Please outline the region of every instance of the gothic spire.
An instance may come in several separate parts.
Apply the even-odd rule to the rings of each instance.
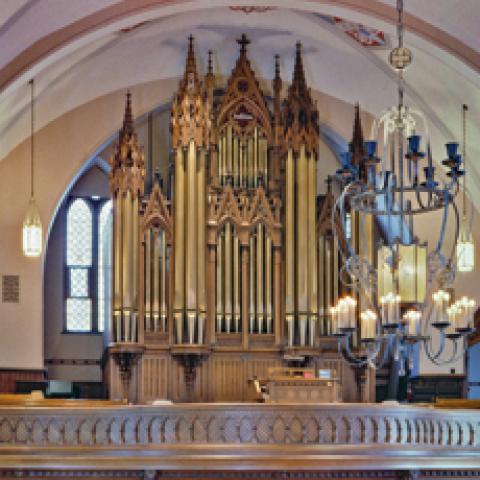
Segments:
[[[133,118],[131,104],[131,94],[130,90],[127,90],[126,97],[126,102],[124,114],[124,118],[122,128],[120,132],[120,137],[132,136],[134,130],[133,127]]]
[[[352,138],[350,146],[352,152],[363,152],[363,143],[364,145],[362,128],[360,116],[360,110],[358,102],[355,105],[355,112]]]
[[[296,47],[296,54],[294,70],[292,83],[292,87],[298,92],[305,92],[307,88],[306,83],[304,70],[302,56],[302,44],[299,42],[297,42]]]
[[[194,38],[191,34],[188,38],[189,45],[188,46],[188,51],[186,60],[186,64],[184,74],[184,80],[188,80],[189,74],[194,74],[195,79],[197,79],[196,61],[194,47]]]

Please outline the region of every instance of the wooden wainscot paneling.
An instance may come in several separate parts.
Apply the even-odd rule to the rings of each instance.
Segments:
[[[16,381],[41,381],[45,379],[45,370],[41,369],[0,369],[0,393],[15,393],[16,389]]]

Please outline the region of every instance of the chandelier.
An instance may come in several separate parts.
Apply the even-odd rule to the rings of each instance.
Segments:
[[[22,230],[22,246],[23,254],[27,257],[37,257],[41,255],[42,251],[42,224],[38,208],[35,200],[34,191],[34,104],[34,79],[29,81],[31,97],[30,108],[31,117],[30,128],[31,126],[30,143],[30,197],[28,207],[23,221]]]
[[[474,300],[464,297],[454,303],[450,287],[455,277],[456,263],[456,248],[463,244],[459,240],[460,217],[455,201],[464,172],[458,143],[446,143],[447,158],[443,162],[446,172],[437,172],[433,164],[427,123],[422,113],[404,103],[404,71],[412,63],[412,53],[403,44],[403,0],[397,0],[398,22],[398,46],[390,53],[389,62],[397,73],[398,85],[398,103],[381,114],[372,127],[372,140],[364,143],[365,156],[360,163],[353,162],[351,153],[345,154],[334,178],[340,190],[332,216],[333,225],[341,225],[340,232],[333,228],[341,252],[340,234],[347,246],[343,254],[342,280],[351,293],[330,309],[332,335],[336,337],[343,357],[351,364],[359,367],[369,365],[379,369],[390,357],[399,362],[401,376],[413,366],[415,346],[423,345],[428,358],[437,365],[453,362],[465,353],[465,337],[473,332]],[[431,212],[441,219],[435,245],[431,248],[416,235],[415,221],[424,221]],[[362,245],[367,245],[365,224],[367,218],[375,220],[383,234],[383,243],[376,247],[376,253],[366,252]],[[454,248],[444,254],[446,225],[454,224]],[[357,218],[360,241],[354,242],[348,233],[348,224],[353,218]],[[422,139],[418,132],[424,132],[426,150],[422,150]],[[464,251],[462,259],[467,259]]]
[[[472,234],[473,208],[472,210],[472,214],[469,219],[467,215],[466,188],[466,175],[464,175],[462,205],[462,217],[459,237],[456,250],[457,258],[457,268],[459,272],[470,272],[474,270],[475,262],[475,247]],[[467,159],[466,148],[466,113],[468,110],[468,106],[464,104],[462,107],[463,144],[462,155],[463,153],[464,171],[466,174],[466,163]]]

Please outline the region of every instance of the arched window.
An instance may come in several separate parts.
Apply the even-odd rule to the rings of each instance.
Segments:
[[[112,245],[112,203],[109,199],[101,208],[99,218],[99,231],[98,254],[98,330],[103,332],[111,312],[111,299],[110,295],[111,287],[111,275],[112,267],[111,263]]]
[[[112,224],[111,201],[93,198],[71,198],[67,207],[66,224],[65,287],[65,331],[70,332],[102,332],[110,313],[110,293]]]

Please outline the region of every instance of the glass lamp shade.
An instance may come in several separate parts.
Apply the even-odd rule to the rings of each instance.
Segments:
[[[398,253],[396,268],[392,268],[392,248],[385,246],[381,247],[378,251],[378,301],[387,294],[392,293],[400,295],[402,303],[422,303],[425,299],[427,280],[427,245],[411,244],[398,244],[393,247],[393,251]],[[398,293],[396,287],[396,280],[398,277]]]
[[[28,208],[23,222],[22,233],[22,246],[24,255],[28,257],[37,257],[41,255],[42,251],[42,225],[38,209],[34,198],[32,197],[29,202]]]
[[[468,227],[464,221],[462,227],[456,247],[457,267],[458,272],[473,272],[475,265],[475,247],[472,235]]]

